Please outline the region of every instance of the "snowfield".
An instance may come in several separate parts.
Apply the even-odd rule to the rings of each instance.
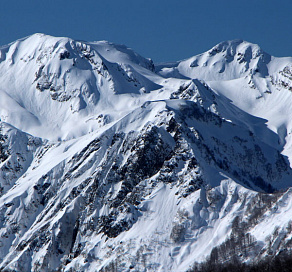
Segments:
[[[222,262],[230,260],[235,256],[242,262],[250,262],[290,249],[292,245],[292,140],[292,58],[275,58],[262,51],[259,46],[240,40],[223,42],[204,53],[176,63],[154,64],[151,59],[144,58],[125,46],[105,42],[87,42],[36,34],[0,48],[0,271],[190,271],[195,262],[202,262],[210,257]]]

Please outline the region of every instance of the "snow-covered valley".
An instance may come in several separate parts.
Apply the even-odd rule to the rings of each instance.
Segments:
[[[189,271],[195,262],[201,262],[210,256],[224,262],[235,256],[242,262],[249,262],[277,254],[292,247],[292,139],[292,58],[275,58],[264,52],[257,45],[239,40],[220,43],[205,53],[176,63],[154,64],[152,60],[144,58],[125,46],[104,42],[87,42],[36,34],[0,48],[0,271]]]

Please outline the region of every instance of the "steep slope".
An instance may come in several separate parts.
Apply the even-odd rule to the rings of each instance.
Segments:
[[[37,34],[0,48],[0,112],[1,116],[0,147],[1,194],[0,201],[0,270],[8,271],[187,271],[195,261],[202,261],[211,254],[216,260],[224,261],[236,255],[242,261],[250,261],[291,247],[291,182],[292,172],[289,161],[291,157],[289,135],[290,119],[279,111],[280,105],[273,109],[281,99],[290,97],[291,80],[290,76],[291,58],[278,59],[269,56],[257,46],[241,41],[224,42],[203,54],[175,64],[154,66],[150,60],[145,59],[126,47],[105,42],[83,42]],[[289,105],[283,100],[282,105],[289,116],[291,112]],[[257,92],[263,92],[263,98],[257,98]],[[262,90],[266,83],[266,92]]]

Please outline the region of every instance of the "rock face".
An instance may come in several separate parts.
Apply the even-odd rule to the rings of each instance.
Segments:
[[[104,42],[88,43],[37,34],[0,48],[0,269],[10,271],[185,271],[207,257],[222,262],[234,257],[243,262],[263,258],[291,248],[291,197],[292,172],[290,164],[291,154],[291,118],[292,58],[275,58],[262,51],[258,46],[242,41],[232,41],[221,43],[205,53],[177,63],[155,66],[151,60],[143,58],[127,47]]]

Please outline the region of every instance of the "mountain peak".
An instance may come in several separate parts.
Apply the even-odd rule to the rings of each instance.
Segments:
[[[120,94],[135,94],[146,93],[159,88],[159,85],[148,79],[148,75],[158,77],[157,75],[153,74],[154,66],[152,61],[143,57],[124,45],[119,45],[105,41],[95,42],[76,41],[65,37],[54,37],[40,33],[37,33],[0,48],[0,76],[3,80],[0,85],[0,101],[11,101],[16,106],[12,109],[20,114],[5,114],[12,111],[3,103],[0,113],[0,118],[29,133],[35,133],[36,130],[43,134],[38,136],[51,138],[50,133],[53,137],[62,138],[73,130],[83,133],[87,133],[90,126],[84,124],[90,116],[104,114],[104,110],[113,113],[117,104],[114,97]],[[82,128],[71,125],[71,122],[81,124]],[[20,116],[26,116],[26,122],[20,121]],[[39,129],[40,125],[44,129]],[[61,132],[65,126],[65,131]],[[85,126],[86,130],[82,132]]]
[[[243,40],[238,39],[234,40],[224,41],[218,44],[208,51],[207,51],[211,57],[219,53],[226,54],[230,56],[244,56],[247,58],[253,58],[253,59],[258,57],[261,55],[269,55],[266,53],[256,44],[251,43]]]
[[[271,61],[271,56],[263,51],[258,45],[241,40],[231,40],[229,41],[225,41],[218,44],[206,52],[182,61],[175,64],[170,67],[161,65],[159,73],[163,76],[174,76],[184,78],[198,78],[206,80],[227,80],[239,78],[252,74],[258,73],[263,77],[267,76],[268,72],[267,64]]]

